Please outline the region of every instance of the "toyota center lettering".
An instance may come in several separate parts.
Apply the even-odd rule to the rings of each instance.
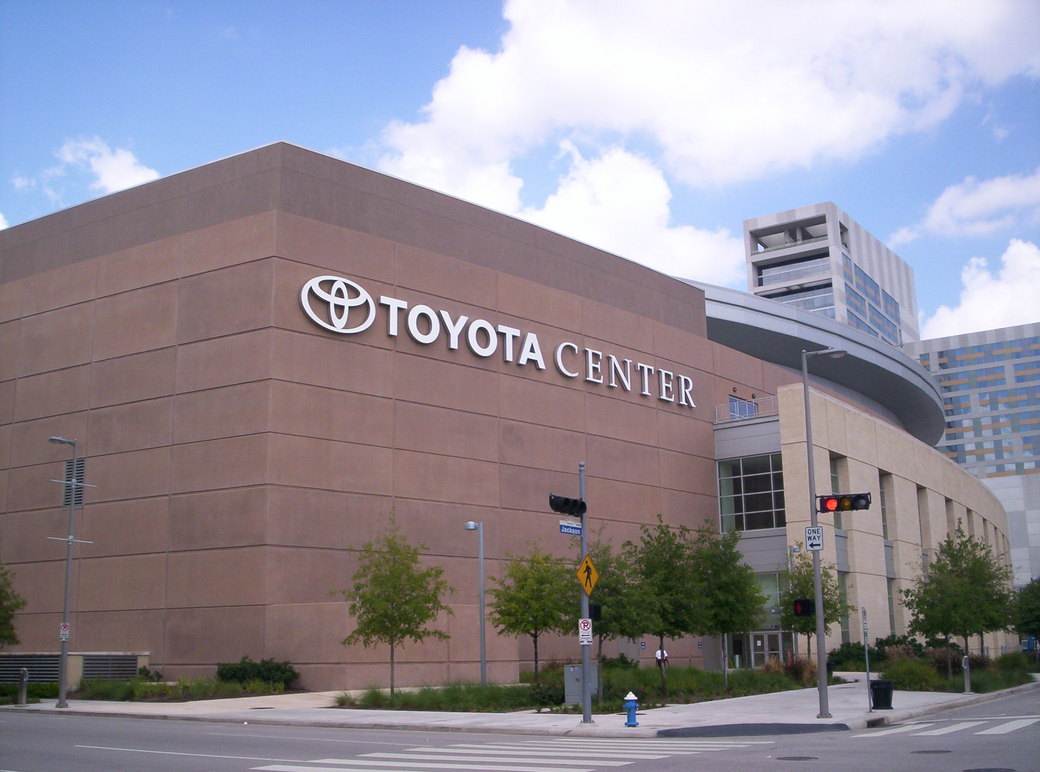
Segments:
[[[410,305],[407,301],[388,296],[380,296],[378,302],[360,285],[346,278],[327,275],[309,279],[301,289],[300,300],[304,312],[314,323],[327,330],[341,334],[357,334],[367,330],[375,323],[379,308],[385,309],[386,334],[397,338],[402,327],[417,344],[429,345],[444,337],[450,350],[458,350],[463,343],[476,357],[489,358],[501,350],[504,361],[523,366],[531,364],[541,370],[548,368],[541,344],[536,333],[463,315],[453,317],[448,311],[435,309],[425,304]],[[688,376],[598,351],[565,340],[552,350],[552,363],[561,375],[628,391],[637,389],[641,395],[691,408],[695,407],[692,396],[693,380]]]

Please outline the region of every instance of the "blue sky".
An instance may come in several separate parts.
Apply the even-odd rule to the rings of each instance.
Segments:
[[[742,220],[829,199],[893,248],[913,267],[926,338],[1040,320],[1040,0],[786,0],[685,0],[363,0],[268,2],[261,0],[2,0],[0,21],[0,225],[12,226],[102,195],[281,139],[324,152],[526,219],[671,274],[744,289]]]

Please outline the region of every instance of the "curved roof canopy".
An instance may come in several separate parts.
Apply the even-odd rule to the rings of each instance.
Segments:
[[[816,358],[812,366],[813,375],[865,396],[893,414],[911,435],[933,447],[942,437],[945,429],[943,405],[939,387],[927,370],[899,349],[865,333],[833,320],[774,301],[736,290],[687,281],[705,292],[708,337],[713,341],[769,362],[801,372],[801,351],[831,348],[847,350],[848,355],[839,359]]]

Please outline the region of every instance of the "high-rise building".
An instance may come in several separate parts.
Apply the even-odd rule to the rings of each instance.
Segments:
[[[744,233],[749,292],[836,320],[897,346],[918,339],[917,309],[913,271],[907,263],[832,203],[826,202],[745,220]]]
[[[1011,557],[1016,585],[1023,585],[1040,575],[1040,404],[1040,322],[910,343],[905,346],[906,352],[918,360],[936,377],[943,395],[947,429],[938,449],[965,469],[978,477],[995,493],[1007,511]]]

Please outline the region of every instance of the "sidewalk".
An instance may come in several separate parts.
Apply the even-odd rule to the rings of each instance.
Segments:
[[[625,714],[593,714],[591,724],[583,724],[581,715],[522,711],[507,713],[468,713],[343,709],[333,707],[338,692],[318,692],[180,703],[154,703],[69,700],[69,708],[58,710],[53,699],[25,706],[1,706],[0,710],[281,725],[301,725],[348,728],[371,728],[612,737],[644,737],[657,735],[714,737],[837,731],[884,725],[962,705],[991,700],[1007,691],[980,695],[895,691],[892,710],[869,711],[866,684],[862,681],[828,687],[829,719],[818,719],[819,699],[816,688],[683,705],[674,705],[637,712],[638,727],[627,727]],[[1008,691],[1040,688],[1039,682]]]

